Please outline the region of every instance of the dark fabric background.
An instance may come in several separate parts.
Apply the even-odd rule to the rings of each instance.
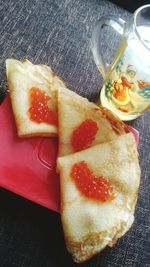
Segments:
[[[145,5],[150,3],[150,1],[148,0],[111,0],[111,2],[112,2],[132,12],[133,12],[138,8],[141,6]]]
[[[107,1],[85,0],[40,0],[29,0],[25,1],[21,0],[4,0],[0,2],[0,81],[1,85],[0,94],[2,98],[6,89],[5,76],[5,66],[4,62],[7,57],[23,58],[27,58],[34,63],[46,63],[50,65],[55,72],[65,80],[69,88],[94,101],[99,96],[99,89],[102,84],[102,79],[99,74],[93,60],[89,45],[91,34],[95,21],[103,15],[110,13],[121,17],[127,20],[132,15],[124,10]],[[66,250],[59,215],[0,188],[0,267],[74,267],[79,265],[72,262],[71,258]],[[138,129],[140,133],[140,143],[139,148],[140,162],[142,170],[142,177],[135,217],[135,222],[131,229],[124,237],[120,239],[115,247],[111,249],[107,248],[101,253],[88,262],[81,265],[87,267],[150,267],[150,159],[149,151],[150,143],[150,114],[148,111],[145,115],[132,122],[132,125]],[[110,62],[119,39],[113,32],[107,30],[102,39],[102,46],[105,53],[106,59]]]

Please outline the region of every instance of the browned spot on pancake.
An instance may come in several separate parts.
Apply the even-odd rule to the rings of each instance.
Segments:
[[[71,200],[66,203],[66,204],[70,206],[71,205],[75,202],[76,202],[76,201],[78,198],[78,196],[75,197]]]
[[[125,124],[118,118],[113,114],[112,113],[112,112],[105,108],[101,108],[102,113],[104,117],[108,119],[110,123],[112,128],[116,133],[116,134],[120,135],[121,134],[126,133],[125,126]]]
[[[74,261],[79,263],[81,262],[89,259],[96,254],[100,252],[100,250],[95,249],[96,244],[100,244],[104,241],[108,234],[107,231],[102,231],[100,232],[94,232],[86,234],[82,240],[83,241],[70,240],[70,238],[68,237],[66,237],[66,242],[68,251],[73,255]]]
[[[110,242],[108,244],[109,247],[113,247],[121,236],[122,236],[127,226],[127,222],[123,221],[122,220],[120,227],[119,229],[118,227],[118,231],[116,228],[116,232],[114,236]]]
[[[115,190],[121,193],[126,197],[129,195],[130,191],[128,188],[128,186],[124,184],[124,183],[120,181],[116,178],[114,177],[112,177],[108,179],[110,180],[113,187],[113,188],[117,189]]]
[[[132,210],[133,209],[134,209],[137,202],[138,194],[138,187],[137,189],[132,195],[132,200],[130,204]]]

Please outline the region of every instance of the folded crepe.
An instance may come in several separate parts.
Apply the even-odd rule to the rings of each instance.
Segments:
[[[6,70],[9,88],[12,106],[15,119],[19,136],[33,136],[37,135],[41,136],[52,136],[57,134],[57,100],[56,91],[66,87],[62,80],[57,76],[53,72],[48,66],[44,65],[33,65],[29,60],[20,61],[13,59],[6,59]]]
[[[86,99],[75,93],[69,90],[59,90],[58,93],[58,113],[59,135],[59,156],[67,155],[87,148],[100,143],[104,143],[108,141],[112,140],[118,136],[125,133],[125,125],[109,111],[105,109],[99,107],[95,104],[90,102]]]
[[[61,193],[61,216],[67,248],[72,255],[74,260],[79,263],[85,261],[105,248],[107,245],[111,247],[116,243],[117,239],[124,235],[130,228],[134,220],[134,213],[140,180],[140,169],[138,159],[137,147],[132,133],[119,136],[115,139],[107,143],[94,146],[83,151],[66,156],[58,158],[57,166],[60,173]]]

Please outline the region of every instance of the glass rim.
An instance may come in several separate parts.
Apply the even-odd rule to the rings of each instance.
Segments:
[[[139,39],[145,47],[146,49],[150,51],[150,49],[142,39],[138,31],[137,26],[137,22],[136,24],[137,19],[137,15],[138,15],[140,11],[148,7],[150,8],[150,4],[146,4],[148,5],[144,5],[138,8],[134,13],[134,28],[135,32]]]

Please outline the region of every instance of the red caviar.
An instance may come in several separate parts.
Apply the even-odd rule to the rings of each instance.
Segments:
[[[51,98],[42,90],[38,88],[32,87],[30,90],[30,101],[31,105],[29,109],[30,119],[38,123],[42,123],[43,122],[49,124],[57,125],[57,114],[48,107],[48,102]]]
[[[74,151],[80,151],[89,147],[91,147],[90,146],[95,138],[96,134],[98,130],[97,123],[94,121],[90,119],[86,119],[85,121],[81,123],[79,127],[74,130],[72,136],[72,140],[71,140]]]
[[[89,169],[88,165],[85,161],[81,161],[81,162],[74,164],[71,171],[71,176],[79,190],[83,193],[86,197],[105,202],[105,201],[114,199],[113,189],[112,188],[111,184],[107,179],[102,176],[95,176],[91,170]]]

